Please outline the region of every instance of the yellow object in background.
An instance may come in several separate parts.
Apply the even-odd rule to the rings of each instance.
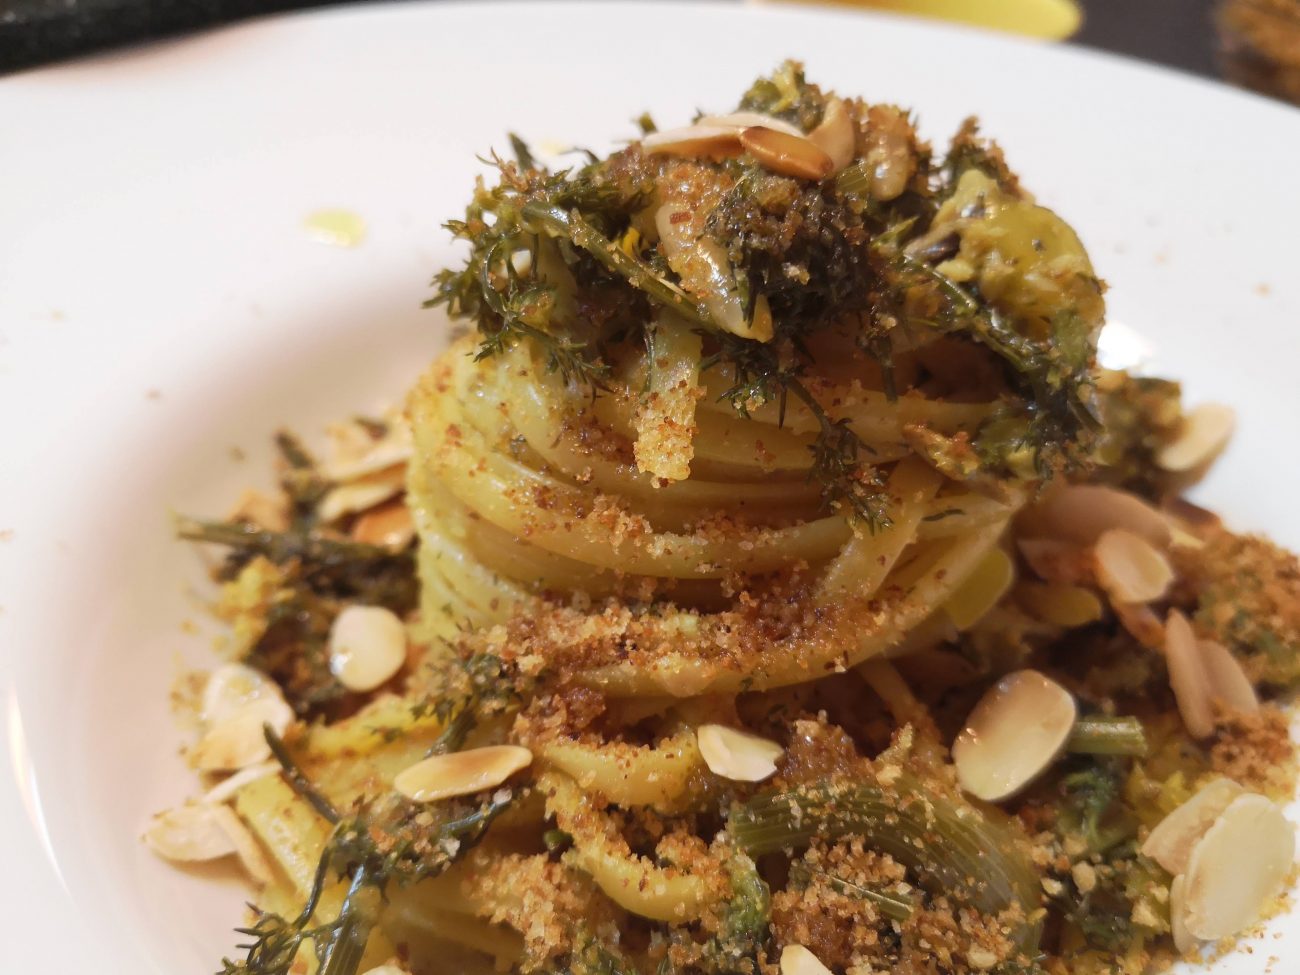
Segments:
[[[844,5],[877,9],[897,13],[958,22],[1049,40],[1060,40],[1072,36],[1081,26],[1082,14],[1076,0],[832,0]]]

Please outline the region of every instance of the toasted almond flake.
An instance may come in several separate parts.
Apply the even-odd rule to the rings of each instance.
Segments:
[[[387,472],[368,476],[363,480],[353,481],[332,489],[322,499],[317,510],[320,521],[331,523],[347,515],[368,510],[392,498],[404,490],[404,476],[399,468],[392,468]]]
[[[413,540],[415,532],[414,523],[409,507],[400,499],[365,512],[358,518],[351,531],[352,538],[357,541],[397,551],[404,549]]]
[[[1208,783],[1158,823],[1142,846],[1141,852],[1158,863],[1171,874],[1181,874],[1185,872],[1192,849],[1224,810],[1238,797],[1245,793],[1242,787],[1229,778],[1218,778]]]
[[[1169,521],[1161,512],[1131,493],[1100,485],[1067,485],[1051,494],[1024,516],[1025,523],[1033,527],[1032,534],[1053,537],[1086,545],[1093,544],[1104,531],[1121,528],[1138,535],[1157,546],[1167,546],[1171,535]]]
[[[967,960],[973,969],[982,971],[990,969],[997,965],[999,958],[995,953],[977,945],[970,948],[966,954]]]
[[[1088,550],[1081,545],[1052,538],[1022,538],[1017,540],[1017,546],[1026,563],[1040,578],[1053,583],[1072,584],[1089,583],[1093,581],[1093,561]]]
[[[1029,613],[1045,622],[1069,628],[1084,626],[1100,619],[1103,614],[1103,606],[1096,593],[1084,587],[1059,583],[1043,583],[1024,581],[1016,586],[1016,598]]]
[[[700,118],[695,124],[699,125],[732,128],[738,132],[750,127],[759,126],[796,136],[802,136],[804,132],[796,126],[776,117],[757,112],[739,111],[723,115],[707,115]]]
[[[1104,531],[1095,544],[1094,553],[1098,580],[1114,603],[1145,603],[1158,600],[1165,595],[1174,579],[1174,572],[1167,558],[1145,538],[1128,530],[1116,528]]]
[[[1201,405],[1185,415],[1181,430],[1176,438],[1156,453],[1155,459],[1158,466],[1170,472],[1184,472],[1198,469],[1214,460],[1223,450],[1230,440],[1235,427],[1235,412],[1228,406],[1210,403]]]
[[[1203,640],[1197,642],[1208,683],[1210,698],[1232,711],[1249,714],[1259,711],[1259,700],[1254,686],[1237,659],[1220,643]]]
[[[384,964],[371,969],[362,975],[409,975],[407,970],[395,964]]]
[[[1035,670],[1023,670],[1005,676],[984,695],[973,710],[953,744],[952,755],[959,783],[965,791],[985,801],[998,801],[1013,795],[1049,767],[1064,746],[1077,717],[1077,708],[1074,698],[1060,685]]]
[[[742,129],[729,125],[714,125],[698,124],[679,128],[652,133],[644,138],[641,143],[643,151],[649,154],[665,154],[689,157],[702,156],[713,158],[723,158],[741,155],[741,146],[739,136]]]
[[[779,966],[781,975],[831,975],[830,970],[807,948],[798,944],[785,945],[780,955]]]
[[[271,869],[262,848],[240,818],[228,806],[203,803],[192,803],[159,814],[153,818],[144,838],[147,844],[159,854],[174,862],[205,862],[236,854],[250,875],[261,884],[269,883],[273,878]]]
[[[777,174],[810,180],[820,180],[825,178],[833,171],[833,163],[830,155],[806,137],[793,135],[757,125],[740,132],[740,143],[762,166]]]
[[[1171,529],[1171,547],[1198,550],[1204,549],[1206,544],[1204,540],[1190,533],[1181,527],[1174,525]]]
[[[395,777],[394,786],[397,791],[416,802],[426,802],[475,793],[500,785],[516,772],[528,766],[534,758],[529,750],[519,746],[504,745],[478,748],[436,756],[420,761],[404,770]]]
[[[280,771],[279,762],[269,761],[241,769],[215,785],[203,795],[202,802],[209,804],[221,804],[232,798],[243,788],[253,782]]]
[[[1164,623],[1149,606],[1142,604],[1115,604],[1112,609],[1123,628],[1143,646],[1156,651],[1162,651],[1166,638]]]
[[[235,847],[235,854],[250,877],[259,884],[265,885],[274,881],[274,874],[263,848],[244,823],[229,806],[219,805],[215,807],[215,815]]]
[[[405,422],[392,421],[389,432],[383,439],[376,441],[354,424],[345,425],[358,433],[349,433],[336,440],[336,455],[323,468],[323,473],[333,481],[345,483],[395,468],[403,469],[414,454],[413,436]]]
[[[942,606],[959,632],[968,629],[986,615],[1004,596],[1014,582],[1015,574],[1014,563],[1002,548],[992,548],[979,562],[967,577]]]
[[[343,686],[353,691],[368,692],[384,684],[400,670],[406,659],[406,629],[400,618],[384,607],[352,605],[344,608],[334,620],[329,636],[329,655],[331,671]]]
[[[1180,874],[1172,880],[1169,895],[1170,923],[1172,936],[1176,950],[1182,955],[1186,955],[1197,947],[1197,941],[1186,928],[1185,876]]]
[[[1191,851],[1185,876],[1185,924],[1189,934],[1212,942],[1241,932],[1257,921],[1266,905],[1280,892],[1295,860],[1295,830],[1276,804],[1261,795],[1249,794],[1238,797],[1226,808]]]
[[[843,100],[835,96],[828,101],[821,122],[806,138],[823,150],[832,161],[832,173],[836,173],[848,166],[854,159],[856,152],[856,135],[853,121]]]
[[[698,728],[696,734],[700,753],[709,769],[718,775],[734,781],[749,782],[762,781],[775,773],[777,760],[784,754],[784,749],[776,743],[758,736],[719,724],[705,724]]]
[[[224,807],[192,803],[159,813],[152,818],[144,835],[145,843],[158,854],[174,862],[199,862],[217,859],[234,854],[237,848],[217,810]]]
[[[190,752],[191,763],[200,771],[219,771],[236,770],[265,761],[270,757],[270,749],[265,740],[264,725],[270,725],[277,734],[282,734],[294,718],[292,711],[282,699],[268,697],[249,702],[231,715],[212,725]]]
[[[283,697],[278,685],[261,671],[241,663],[228,663],[217,668],[207,677],[201,700],[201,717],[207,725],[216,724],[234,715],[249,703],[270,698],[283,701]]]
[[[1175,610],[1170,612],[1166,620],[1164,646],[1170,683],[1186,729],[1191,736],[1199,739],[1208,737],[1214,732],[1214,717],[1208,677],[1198,643],[1190,624],[1182,613]]]

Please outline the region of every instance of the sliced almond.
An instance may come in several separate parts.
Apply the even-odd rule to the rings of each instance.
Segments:
[[[1171,934],[1177,951],[1182,955],[1186,955],[1197,947],[1197,940],[1186,928],[1185,878],[1181,873],[1172,880],[1169,892],[1169,903]]]
[[[959,783],[965,791],[985,801],[999,801],[1016,793],[1049,767],[1064,746],[1077,717],[1077,705],[1072,695],[1061,686],[1037,671],[1023,670],[1005,676],[980,699],[952,746],[952,755]]]
[[[1164,648],[1171,687],[1186,729],[1193,738],[1206,738],[1213,734],[1215,722],[1208,678],[1196,637],[1190,624],[1182,613],[1174,610],[1166,618]]]
[[[1173,569],[1165,555],[1143,537],[1125,529],[1118,528],[1105,531],[1095,542],[1094,553],[1098,580],[1114,603],[1147,603],[1161,599],[1167,592],[1174,579]]]
[[[1201,405],[1184,416],[1182,427],[1177,437],[1157,452],[1155,458],[1157,465],[1165,470],[1179,473],[1198,469],[1211,462],[1225,449],[1234,431],[1236,419],[1234,410],[1228,406],[1210,403]]]
[[[271,756],[270,748],[265,739],[264,726],[269,725],[278,734],[282,734],[293,719],[293,712],[282,699],[265,698],[250,702],[229,717],[212,725],[190,752],[189,757],[194,767],[202,771],[234,771],[265,761]]]
[[[383,964],[367,971],[362,975],[409,975],[406,969],[396,964]]]
[[[1171,547],[1198,550],[1205,549],[1206,542],[1174,523],[1171,527]]]
[[[395,468],[403,468],[412,458],[414,451],[413,438],[409,427],[404,421],[394,420],[385,438],[376,441],[355,424],[344,425],[330,432],[335,435],[336,454],[323,468],[323,472],[334,482],[345,483]]]
[[[352,538],[357,541],[397,551],[405,549],[414,538],[415,530],[413,519],[409,507],[401,500],[396,500],[365,512],[358,518],[351,531]]]
[[[273,680],[259,670],[241,663],[228,663],[217,668],[209,675],[205,684],[201,701],[201,717],[207,725],[216,724],[234,715],[245,706],[255,701],[271,698],[283,701],[282,693]]]
[[[663,154],[688,157],[726,158],[740,155],[742,150],[739,136],[742,129],[729,125],[696,124],[684,127],[652,133],[643,138],[641,144],[643,151],[649,154]]]
[[[343,609],[333,621],[329,638],[329,658],[331,671],[346,689],[358,692],[369,692],[387,682],[400,670],[406,659],[406,629],[400,618],[385,607],[352,605]]]
[[[1140,498],[1130,493],[1102,485],[1067,485],[1051,494],[1023,517],[1034,530],[1033,534],[1057,538],[1086,545],[1094,543],[1102,533],[1110,529],[1121,528],[1138,535],[1157,546],[1167,546],[1171,535],[1169,522],[1162,513]]]
[[[1093,581],[1094,569],[1093,560],[1088,550],[1080,545],[1054,538],[1022,538],[1017,540],[1017,546],[1026,563],[1040,578],[1053,583],[1072,584],[1089,583]]]
[[[262,884],[271,882],[273,875],[264,851],[240,818],[228,806],[203,803],[192,803],[158,814],[152,819],[144,837],[146,843],[158,854],[174,862],[207,862],[235,854],[253,879]]]
[[[1163,650],[1166,638],[1165,625],[1152,609],[1144,604],[1128,604],[1116,603],[1112,608],[1123,628],[1143,646],[1158,652]]]
[[[1192,849],[1223,811],[1238,797],[1245,793],[1242,787],[1231,779],[1219,778],[1207,784],[1158,823],[1142,846],[1141,852],[1158,863],[1171,874],[1182,874],[1186,870]]]
[[[1295,830],[1275,803],[1260,795],[1249,794],[1238,797],[1226,808],[1191,851],[1185,876],[1185,924],[1190,935],[1210,942],[1242,932],[1258,920],[1268,903],[1279,894],[1295,860]]]
[[[1096,593],[1087,588],[1070,584],[1023,581],[1016,586],[1016,599],[1033,616],[1047,623],[1068,628],[1081,627],[1097,621],[1103,616],[1103,606]]]
[[[235,846],[235,854],[247,873],[257,883],[263,885],[270,884],[274,879],[273,871],[264,849],[244,823],[227,805],[216,806],[218,817]]]
[[[152,818],[144,836],[145,843],[157,853],[169,860],[177,862],[200,862],[218,859],[236,853],[236,845],[225,825],[224,818],[216,811],[225,807],[192,803],[159,813]]]
[[[740,135],[740,143],[763,167],[781,175],[810,180],[822,180],[833,172],[833,163],[829,154],[806,137],[793,135],[760,126],[744,129]]]
[[[1015,570],[1012,560],[1002,548],[993,548],[979,561],[966,580],[962,582],[943,605],[943,609],[959,632],[969,629],[998,604],[1014,582]]]
[[[349,514],[366,511],[396,496],[404,490],[404,475],[400,468],[392,468],[389,472],[367,475],[366,479],[353,481],[334,488],[325,494],[316,510],[320,520],[326,523],[333,522]]]
[[[1231,711],[1248,714],[1255,713],[1259,710],[1259,700],[1254,686],[1239,662],[1226,647],[1217,642],[1202,640],[1197,642],[1207,679],[1211,699],[1218,702]]]
[[[740,111],[722,115],[706,115],[697,120],[696,125],[733,128],[738,132],[751,127],[759,126],[796,136],[803,136],[802,130],[790,123],[776,117],[757,112]]]
[[[806,137],[824,151],[832,161],[832,173],[836,173],[848,166],[856,156],[856,134],[853,120],[844,101],[837,97],[833,97],[827,103],[821,123]]]
[[[705,724],[698,728],[696,734],[700,753],[709,769],[716,774],[733,781],[750,782],[762,781],[775,773],[777,760],[784,754],[784,749],[776,743],[758,736],[719,724]]]
[[[798,944],[791,944],[785,946],[782,950],[779,961],[780,975],[831,975],[831,971],[807,948]]]
[[[527,748],[504,745],[484,747],[427,758],[405,769],[394,778],[394,786],[397,791],[416,802],[426,802],[476,793],[500,785],[512,775],[531,764],[533,756]]]
[[[227,802],[246,786],[268,776],[279,772],[281,766],[275,761],[269,761],[244,768],[222,780],[206,792],[202,798],[202,802],[215,805]]]

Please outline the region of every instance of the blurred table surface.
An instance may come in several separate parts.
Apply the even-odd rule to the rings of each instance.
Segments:
[[[344,0],[0,0],[0,74],[112,47],[166,37],[264,14],[337,4]],[[1100,48],[1205,75],[1214,75],[1214,34],[1210,19],[1211,0],[1079,0],[1084,12],[1084,25],[1070,43]]]

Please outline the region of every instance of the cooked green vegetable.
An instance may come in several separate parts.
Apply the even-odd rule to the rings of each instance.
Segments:
[[[1060,788],[1064,802],[1058,819],[1060,832],[1081,836],[1090,852],[1100,854],[1133,837],[1137,828],[1136,819],[1121,799],[1126,767],[1118,758],[1103,758],[1086,764],[1061,779]]]
[[[1145,733],[1139,719],[1129,716],[1092,715],[1077,719],[1065,746],[1066,751],[1078,754],[1142,756],[1148,751]]]
[[[790,867],[790,884],[806,886],[812,880],[814,875],[819,875],[830,888],[838,893],[868,901],[876,907],[883,916],[898,922],[906,921],[916,909],[916,902],[913,898],[895,893],[885,893],[849,881],[841,877],[819,870],[814,870],[801,861],[796,861]]]
[[[762,794],[733,810],[727,827],[737,846],[755,856],[805,848],[814,838],[830,841],[853,834],[867,838],[872,846],[915,872],[920,884],[932,892],[964,897],[975,908],[991,916],[1018,905],[1027,919],[1042,901],[1038,877],[1024,849],[1024,842],[1009,826],[998,823],[967,804],[937,794],[906,773],[888,790],[874,784],[810,785],[787,792]],[[1021,950],[1032,957],[1039,938],[1038,923],[1026,919],[1016,938]]]

